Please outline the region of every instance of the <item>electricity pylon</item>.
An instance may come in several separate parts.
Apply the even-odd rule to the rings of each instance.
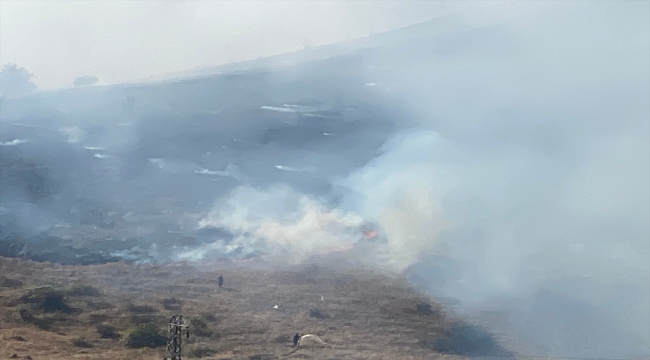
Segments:
[[[173,360],[181,360],[182,344],[182,336],[184,332],[187,338],[189,338],[189,322],[184,319],[182,315],[173,315],[170,320],[169,325],[169,334],[167,346],[167,355],[166,359]]]

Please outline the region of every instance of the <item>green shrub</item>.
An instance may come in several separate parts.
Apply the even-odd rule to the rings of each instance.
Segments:
[[[192,356],[196,358],[200,358],[214,355],[215,354],[219,352],[213,349],[198,347],[199,348],[192,349],[191,352]]]
[[[435,311],[433,310],[431,305],[427,303],[418,303],[416,306],[416,313],[421,314],[419,315],[431,316],[435,314]]]
[[[331,318],[330,317],[330,316],[317,309],[313,309],[315,310],[310,310],[309,316],[313,318],[321,319],[322,320]]]
[[[7,278],[2,277],[4,278],[0,278],[0,287],[13,288],[23,287],[23,282],[19,280],[15,279]]]
[[[179,300],[175,298],[167,298],[163,300],[163,305],[166,310],[181,310],[182,308],[182,301]]]
[[[73,345],[77,347],[84,348],[91,348],[94,346],[88,342],[83,338],[77,338],[72,341]]]
[[[125,345],[126,346],[132,348],[142,348],[146,347],[153,348],[165,346],[167,341],[166,337],[161,335],[155,325],[151,324],[142,324],[123,332],[122,339]]]
[[[461,323],[457,323],[446,327],[440,337],[428,343],[432,350],[441,353],[457,355],[469,357],[480,356],[492,356],[501,357],[505,359],[512,358],[513,354],[502,346],[494,336],[481,327]]]
[[[155,316],[146,314],[132,314],[130,317],[130,322],[135,325],[151,323],[156,323],[156,322],[159,318]]]
[[[213,314],[208,312],[204,312],[200,314],[200,317],[206,321],[213,322],[219,322],[219,319]]]
[[[22,308],[19,311],[21,319],[26,323],[32,324],[36,326],[42,330],[49,331],[53,331],[53,325],[56,323],[65,323],[67,319],[67,315],[60,316],[54,315],[39,315],[35,316],[26,309]]]
[[[108,339],[114,339],[119,338],[119,334],[116,331],[115,327],[109,325],[103,324],[99,324],[96,326],[97,332],[101,338]]]
[[[280,344],[289,343],[292,341],[292,336],[288,335],[280,335],[274,339],[274,343]]]
[[[106,314],[90,314],[89,317],[90,322],[95,323],[95,324],[102,323],[106,321],[110,318],[110,316]]]
[[[67,313],[72,312],[72,308],[66,303],[63,292],[59,290],[56,290],[50,287],[42,287],[31,290],[19,299],[24,303],[33,304],[44,312],[52,312],[59,311]]]
[[[210,330],[207,324],[202,320],[198,318],[196,318],[191,320],[191,324],[190,329],[191,332],[198,337],[206,337],[208,338],[212,336],[214,332]]]
[[[72,296],[98,297],[101,296],[101,292],[96,288],[92,286],[88,285],[74,285],[67,291],[67,295]]]
[[[90,309],[95,310],[102,310],[109,309],[114,307],[113,305],[105,301],[99,301],[85,300],[86,304]]]
[[[151,306],[147,305],[129,305],[127,308],[128,311],[135,314],[149,314],[157,312],[157,309]]]

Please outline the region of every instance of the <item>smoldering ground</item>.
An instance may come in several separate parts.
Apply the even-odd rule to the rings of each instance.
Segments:
[[[70,99],[88,95],[70,93],[52,102],[67,105],[66,114],[51,115],[36,128],[3,124],[1,157],[22,170],[2,179],[3,234],[28,234],[27,229],[45,229],[65,245],[76,230],[112,257],[128,256],[140,260],[209,260],[218,257],[265,256],[269,261],[305,263],[313,256],[334,252],[351,254],[364,265],[405,275],[432,295],[459,299],[457,310],[482,321],[487,310],[500,315],[489,323],[515,335],[536,354],[564,356],[623,357],[648,354],[650,313],[649,217],[649,53],[648,4],[643,2],[504,5],[500,11],[456,15],[426,26],[378,36],[372,45],[329,60],[321,60],[294,67],[165,85],[161,87],[118,87],[93,95],[96,106],[71,119],[76,105]],[[22,185],[25,177],[49,184],[42,193]],[[140,101],[134,110],[121,107],[125,95],[133,95]],[[366,226],[379,231],[376,239],[364,240],[360,230]],[[104,109],[101,121],[92,120],[98,108]],[[12,124],[22,110],[16,104]]]

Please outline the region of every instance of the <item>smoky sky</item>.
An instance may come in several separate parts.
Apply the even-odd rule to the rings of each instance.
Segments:
[[[191,81],[52,93],[3,103],[2,147],[3,173],[2,223],[5,233],[47,234],[64,244],[80,234],[93,246],[136,259],[208,261],[223,256],[239,257],[262,255],[280,263],[303,263],[323,254],[340,252],[364,266],[407,276],[414,285],[441,299],[454,299],[456,311],[516,338],[522,352],[540,355],[599,357],[648,356],[650,309],[650,10],[647,2],[509,2],[480,7],[464,4],[461,12],[435,1],[451,14],[417,27],[359,40],[356,47],[327,48],[319,59],[284,67],[293,55],[247,71]],[[321,3],[351,11],[337,20],[355,36],[371,29],[370,3]],[[262,10],[249,9],[250,3],[211,3],[237,7],[262,29],[285,20],[313,5],[278,5],[273,20],[260,26],[255,17],[268,18]],[[198,5],[145,3],[172,18],[190,16]],[[157,60],[169,64],[169,68],[149,67],[154,73],[191,69],[192,51],[174,54],[180,62]],[[416,5],[391,19],[393,25],[415,20]],[[144,76],[134,55],[134,65],[116,82]],[[360,241],[360,229],[376,229],[377,240]],[[113,70],[126,69],[125,63],[112,62]],[[314,45],[336,40],[322,36]],[[291,50],[280,45],[269,52]],[[300,19],[313,25],[315,17]],[[220,62],[206,55],[206,63]]]
[[[52,2],[2,1],[1,9],[0,54],[2,64],[16,63],[34,73],[36,85],[45,89],[70,87],[76,77],[86,75],[97,76],[103,84],[137,81],[189,69],[216,65],[299,50],[308,44],[314,46],[366,36],[373,32],[384,31],[453,12],[468,6],[485,6],[465,2],[327,1],[304,2],[288,1],[129,1],[93,2],[63,1]]]

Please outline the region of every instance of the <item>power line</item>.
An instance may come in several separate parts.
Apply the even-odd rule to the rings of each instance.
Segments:
[[[189,337],[189,322],[186,322],[182,315],[173,315],[169,322],[169,334],[167,346],[167,355],[166,359],[173,360],[181,360],[182,348],[182,336],[184,332],[188,339]]]

